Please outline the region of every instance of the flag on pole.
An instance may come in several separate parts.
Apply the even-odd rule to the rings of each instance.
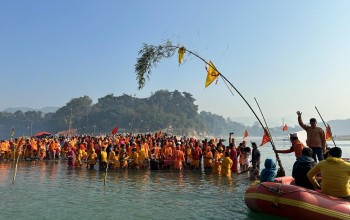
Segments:
[[[331,140],[332,134],[332,132],[329,124],[328,123],[326,127],[325,136],[326,140]]]
[[[266,128],[264,130],[264,134],[262,140],[262,142],[260,146],[264,145],[265,144],[271,140],[270,135],[269,136],[268,132]]]
[[[183,60],[185,51],[186,51],[186,48],[184,47],[182,47],[178,49],[178,58],[179,64],[181,64]]]
[[[118,125],[116,128],[115,126],[111,132],[112,135],[115,135],[116,134],[118,130]]]
[[[207,76],[205,84],[205,87],[208,87],[219,75],[219,74],[214,65],[210,60],[209,63],[207,71]]]
[[[11,132],[11,137],[15,136],[14,135],[14,131],[15,133],[14,128],[15,127],[12,127]]]
[[[249,131],[245,130],[243,139],[246,139],[244,138],[248,137],[248,132]]]
[[[288,130],[288,128],[286,124],[285,123],[282,129],[284,131]]]

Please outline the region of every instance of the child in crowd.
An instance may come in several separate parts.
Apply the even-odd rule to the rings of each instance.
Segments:
[[[259,179],[259,170],[257,166],[257,161],[253,161],[252,164],[252,166],[247,169],[242,171],[237,174],[237,175],[242,174],[248,172],[249,172],[249,178],[250,180],[254,180],[254,181]]]

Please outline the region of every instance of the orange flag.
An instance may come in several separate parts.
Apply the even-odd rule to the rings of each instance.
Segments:
[[[262,142],[260,146],[264,145],[265,144],[271,140],[270,137],[270,136],[267,131],[268,130],[264,129],[264,134],[262,140]]]
[[[285,124],[282,129],[284,131],[288,130],[288,128],[286,124]]]
[[[205,87],[208,87],[219,75],[219,74],[213,63],[210,60],[209,63],[207,71],[207,79],[206,77]]]
[[[331,140],[332,134],[331,128],[330,127],[328,123],[326,127],[325,136],[326,140]]]
[[[248,132],[249,131],[245,130],[243,139],[246,139],[244,138],[248,137]]]
[[[114,128],[111,132],[112,135],[115,135],[116,134],[118,130],[118,126]]]
[[[11,135],[13,138],[14,135],[14,131],[15,133],[14,128],[15,127],[12,127],[11,131]]]

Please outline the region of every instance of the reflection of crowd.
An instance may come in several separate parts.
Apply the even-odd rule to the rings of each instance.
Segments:
[[[68,165],[74,167],[80,167],[84,166],[94,170],[96,165],[102,170],[107,167],[111,169],[122,170],[128,169],[175,170],[189,169],[194,170],[203,169],[212,171],[212,173],[230,176],[232,172],[238,174],[238,162],[240,165],[240,169],[245,169],[249,163],[249,158],[251,151],[244,140],[237,148],[233,138],[229,142],[227,147],[222,139],[200,140],[194,138],[190,138],[171,136],[164,134],[132,134],[120,134],[108,136],[74,136],[69,138],[63,137],[38,139],[36,138],[20,138],[0,141],[0,148],[1,160],[5,161],[18,159],[23,160],[67,160]]]

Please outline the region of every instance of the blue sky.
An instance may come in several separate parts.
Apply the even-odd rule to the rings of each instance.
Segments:
[[[253,97],[257,98],[266,118],[282,120],[290,124],[296,123],[296,111],[300,110],[306,118],[313,117],[319,118],[315,108],[317,106],[325,120],[350,118],[349,86],[350,78],[350,12],[350,1],[185,1],[166,1],[162,0],[146,1],[64,1],[17,0],[12,1],[0,1],[0,73],[1,83],[0,110],[10,107],[25,107],[40,108],[48,106],[62,107],[73,98],[87,95],[95,101],[108,94],[120,95],[124,93],[141,97],[148,97],[153,92],[162,89],[185,91],[193,94],[199,109],[208,111],[231,118],[252,117],[252,113],[236,92],[233,97],[221,79],[215,84],[203,89],[206,76],[204,64],[194,56],[185,56],[184,65],[178,65],[176,56],[162,61],[152,72],[151,79],[142,90],[138,90],[134,68],[139,51],[143,43],[157,45],[168,39],[174,43],[183,45],[188,49],[213,62],[217,68],[242,94],[257,112],[259,112]]]

